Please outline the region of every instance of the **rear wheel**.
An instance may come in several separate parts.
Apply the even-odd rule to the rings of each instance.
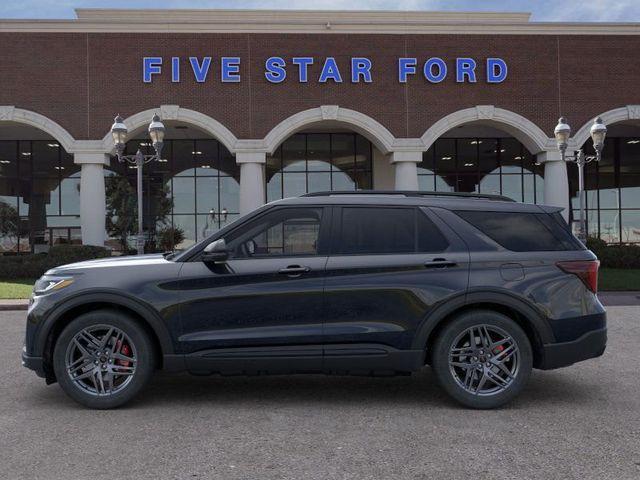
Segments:
[[[510,401],[524,388],[532,369],[532,352],[530,343],[524,331],[509,317],[493,311],[475,310],[463,313],[445,326],[435,341],[432,352],[432,366],[437,379],[444,389],[456,400],[467,407],[485,409],[498,407]]]
[[[54,371],[61,387],[70,397],[87,407],[101,409],[115,408],[127,402],[135,396],[148,381],[154,371],[154,350],[149,336],[137,322],[127,315],[112,310],[102,310],[84,314],[72,321],[63,331],[56,342],[53,358]]]

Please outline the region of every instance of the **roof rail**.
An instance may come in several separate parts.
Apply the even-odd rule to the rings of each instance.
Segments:
[[[383,196],[394,195],[408,197],[451,197],[500,201],[516,202],[514,200],[503,195],[489,194],[485,194],[470,192],[444,192],[422,191],[407,191],[385,190],[367,190],[345,191],[323,191],[304,194],[302,197],[318,197],[331,196],[354,195],[379,195]]]

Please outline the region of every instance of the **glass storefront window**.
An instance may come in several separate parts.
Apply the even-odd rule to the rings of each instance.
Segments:
[[[319,191],[342,190],[371,189],[373,184],[372,177],[372,145],[366,138],[354,133],[303,133],[294,135],[285,141],[272,155],[267,157],[266,169],[267,201],[302,195],[306,193]]]

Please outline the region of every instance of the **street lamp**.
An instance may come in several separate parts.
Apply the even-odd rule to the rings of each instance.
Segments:
[[[592,161],[600,161],[607,129],[600,117],[597,117],[590,129],[591,137],[596,155],[586,156],[581,148],[573,154],[566,154],[570,137],[571,129],[565,118],[561,117],[559,120],[554,132],[558,148],[561,153],[563,161],[570,161],[575,162],[578,168],[578,189],[580,209],[580,213],[578,237],[583,243],[586,243],[586,193],[584,189],[584,166]]]
[[[162,151],[165,132],[165,128],[158,115],[154,114],[148,128],[148,132],[152,142],[155,152],[153,155],[144,155],[139,148],[135,155],[125,155],[124,153],[128,130],[121,116],[117,115],[111,128],[111,132],[115,147],[117,157],[119,162],[127,162],[133,164],[137,170],[137,195],[138,217],[138,233],[136,241],[137,253],[140,255],[144,253],[143,216],[143,197],[142,174],[143,165],[154,160],[160,160]]]

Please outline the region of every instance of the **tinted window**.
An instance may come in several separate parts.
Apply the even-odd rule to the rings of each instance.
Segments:
[[[227,240],[230,249],[235,257],[298,255],[314,255],[318,253],[318,242],[323,208],[292,208],[290,209],[281,209],[265,214],[241,229],[229,235]]]
[[[354,207],[346,207],[342,209],[341,228],[341,237],[339,241],[338,252],[348,254],[374,254],[425,252],[442,251],[448,247],[446,240],[437,228],[422,212],[412,208]]]
[[[499,244],[512,251],[553,251],[582,249],[581,245],[550,215],[543,213],[539,214],[531,213],[471,211],[458,211],[457,214],[465,220],[470,223]]]
[[[441,252],[447,249],[449,245],[446,239],[436,226],[422,211],[418,210],[417,215],[418,241],[418,252]]]

